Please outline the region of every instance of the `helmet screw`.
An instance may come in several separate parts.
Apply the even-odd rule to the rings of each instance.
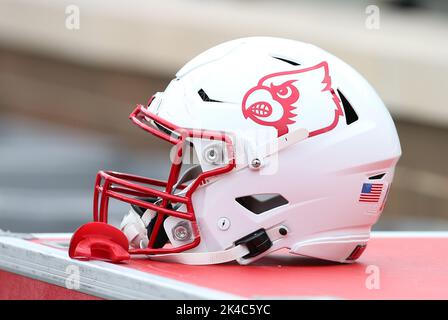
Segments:
[[[228,218],[224,217],[223,217],[218,220],[218,226],[220,230],[225,231],[229,229],[230,225],[230,220]]]
[[[251,162],[251,166],[254,168],[259,168],[261,165],[261,160],[257,158],[253,159]]]
[[[173,229],[173,235],[176,240],[181,241],[185,241],[189,239],[191,235],[191,232],[187,222],[181,221],[183,222],[179,222]]]
[[[213,164],[217,164],[221,161],[222,151],[219,145],[215,144],[214,144],[205,149],[204,153],[205,159],[208,163]]]

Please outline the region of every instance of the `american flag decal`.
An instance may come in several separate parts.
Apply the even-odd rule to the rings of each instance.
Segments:
[[[362,187],[361,194],[360,192],[359,202],[363,202],[378,203],[380,199],[382,192],[383,188],[383,184],[375,183],[364,183]]]

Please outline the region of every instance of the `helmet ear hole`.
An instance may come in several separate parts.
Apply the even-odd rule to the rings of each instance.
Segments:
[[[261,214],[265,212],[287,204],[290,202],[280,194],[254,194],[256,195],[251,195],[235,198],[235,201],[239,203],[242,206],[250,211],[255,214]]]

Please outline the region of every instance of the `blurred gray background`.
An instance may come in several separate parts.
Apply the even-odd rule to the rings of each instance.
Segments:
[[[101,169],[110,169],[163,178],[168,168],[168,147],[132,125],[127,118],[136,103],[143,103],[155,92],[163,89],[181,66],[201,51],[226,40],[253,35],[279,36],[313,43],[340,57],[361,72],[374,86],[389,108],[396,122],[402,144],[403,156],[399,164],[388,205],[375,230],[448,230],[448,108],[445,96],[448,92],[448,2],[440,0],[376,1],[287,1],[234,1],[166,0],[162,1],[74,0],[1,0],[0,5],[0,229],[18,232],[66,232],[91,219],[92,190],[96,172]],[[79,29],[65,26],[73,11],[71,5],[79,9]],[[115,209],[117,215],[127,209],[118,205]]]

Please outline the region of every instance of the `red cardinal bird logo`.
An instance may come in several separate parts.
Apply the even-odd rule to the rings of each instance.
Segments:
[[[331,86],[331,79],[327,62],[324,61],[312,67],[266,75],[259,80],[256,86],[250,89],[245,95],[242,102],[242,111],[245,118],[249,118],[260,125],[276,127],[279,137],[289,132],[289,126],[297,123],[302,127],[308,129],[310,137],[329,131],[337,126],[339,119],[343,114],[340,100]]]

